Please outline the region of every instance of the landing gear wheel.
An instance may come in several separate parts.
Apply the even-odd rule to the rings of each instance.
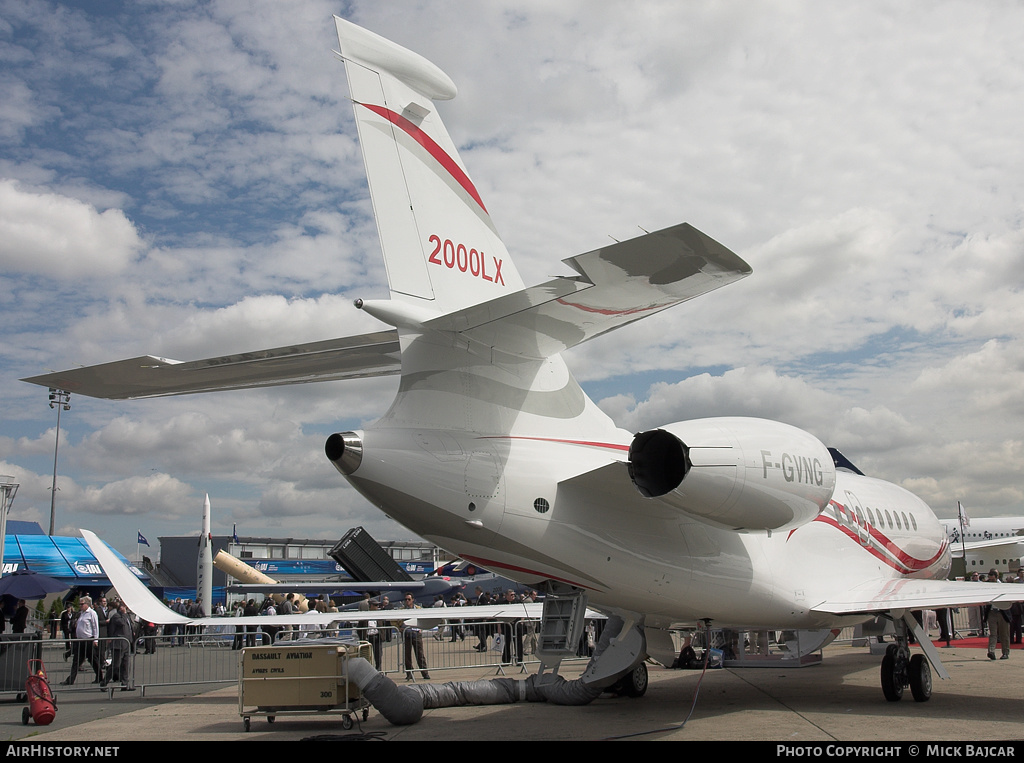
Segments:
[[[625,679],[625,695],[637,698],[643,696],[647,691],[649,679],[646,664],[642,661]]]
[[[883,693],[886,699],[891,702],[896,702],[902,698],[905,686],[903,679],[903,670],[900,664],[903,660],[899,656],[899,648],[895,645],[890,645],[882,661],[881,668],[881,681]]]
[[[645,663],[641,662],[632,670],[618,680],[610,687],[606,691],[617,696],[640,697],[645,694],[648,686],[648,672]]]
[[[932,680],[930,666],[924,655],[916,654],[910,659],[909,674],[910,687],[914,701],[923,702],[930,700],[932,692]]]

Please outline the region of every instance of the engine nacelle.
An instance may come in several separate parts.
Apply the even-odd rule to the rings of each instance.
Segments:
[[[814,519],[829,504],[835,485],[835,467],[827,448],[811,434],[783,423],[751,418],[714,418],[675,423],[635,435],[629,451],[629,473],[634,484],[644,496],[660,500],[701,521],[735,530],[781,530],[794,528]]]

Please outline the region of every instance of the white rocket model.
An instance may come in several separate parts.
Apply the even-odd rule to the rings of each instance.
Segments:
[[[199,541],[199,550],[197,564],[197,574],[196,599],[201,602],[204,615],[211,615],[213,565],[212,556],[211,509],[208,493],[204,500],[202,522],[202,529]]]

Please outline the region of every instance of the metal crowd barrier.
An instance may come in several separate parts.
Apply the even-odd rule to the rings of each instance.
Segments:
[[[127,651],[129,655],[127,680],[130,687],[131,677],[131,643],[125,638],[102,638],[95,647],[93,639],[58,639],[38,640],[40,646],[39,655],[52,690],[83,692],[87,690],[95,691],[99,682],[96,678],[96,663],[98,662],[103,680],[116,673],[117,668],[111,671],[111,663],[115,652]],[[76,655],[79,663],[75,684],[69,686],[66,682],[70,677]],[[6,673],[9,665],[1,664],[0,669]],[[8,687],[4,686],[2,691],[12,691]],[[17,693],[24,693],[24,686]],[[35,634],[36,640],[40,636]]]
[[[499,621],[475,621],[451,618],[433,629],[403,629],[392,624],[401,610],[385,611],[375,635],[365,624],[342,622],[339,628],[324,630],[303,629],[289,633],[282,630],[274,635],[277,642],[293,638],[310,638],[342,636],[370,642],[373,648],[375,668],[386,674],[399,675],[411,673],[414,679],[422,680],[422,672],[453,670],[470,667],[491,668],[502,675],[505,671],[528,672],[526,665],[539,662],[536,652],[540,620],[522,620],[511,624]],[[421,667],[416,657],[417,636],[422,645],[425,667]],[[589,653],[585,647],[578,652],[579,659],[589,659]],[[511,644],[508,650],[495,638],[499,635]],[[408,665],[406,645],[407,636],[409,642]]]
[[[180,685],[220,684],[238,681],[238,649],[231,648],[235,643],[234,627],[216,626],[209,632],[176,635],[173,641],[163,636],[148,636],[137,640],[133,663],[135,685],[145,695],[147,688]],[[265,634],[254,634],[253,644],[260,645],[271,642]]]
[[[147,688],[204,684],[237,683],[239,650],[246,645],[262,645],[295,639],[346,636],[373,642],[369,629],[357,623],[326,629],[309,629],[298,620],[292,630],[278,629],[257,630],[233,625],[228,617],[224,624],[193,632],[173,630],[157,635],[138,638],[132,650],[127,688],[146,692]],[[509,623],[450,620],[440,627],[420,632],[427,668],[420,668],[415,659],[415,634],[408,630],[413,664],[406,666],[405,633],[383,617],[378,632],[382,673],[400,676],[410,670],[418,680],[422,680],[421,670],[442,671],[470,667],[492,668],[501,673],[507,670],[525,672],[527,663],[536,661],[531,636],[539,627],[539,621],[519,621],[510,628]],[[80,640],[43,640],[46,665],[51,685],[63,691],[96,691],[94,667],[87,663],[81,665],[75,686],[60,685],[70,674],[74,649]],[[495,636],[499,634],[513,643],[507,658],[495,645]],[[100,649],[103,654],[105,674],[111,651],[111,639],[102,639]],[[122,687],[118,684],[107,687],[109,694]],[[476,649],[483,637],[485,649]],[[521,640],[523,652],[516,650]]]
[[[452,618],[442,626],[419,632],[427,667],[421,668],[416,657],[416,633],[412,631],[403,632],[398,628],[388,629],[392,640],[384,642],[381,669],[384,673],[411,674],[414,680],[422,680],[422,671],[443,671],[470,667],[493,668],[496,673],[504,674],[506,670],[522,673],[530,671],[526,666],[540,661],[536,655],[539,620],[522,620],[512,623],[497,621],[474,621]],[[585,645],[576,654],[580,660],[590,659]],[[407,633],[410,646],[406,649]]]
[[[25,633],[23,634],[0,634],[0,693],[13,693],[17,695],[25,694],[25,683],[28,676],[28,661],[41,659],[43,642],[39,633]]]
[[[201,633],[156,635],[140,637],[131,645],[124,639],[101,638],[95,651],[101,666],[103,679],[112,678],[107,691],[112,695],[114,690],[122,688],[121,676],[111,669],[115,643],[121,643],[129,653],[128,670],[123,682],[128,690],[140,690],[144,696],[147,688],[162,686],[237,683],[237,652],[231,648],[234,641],[234,626],[218,626]],[[54,691],[83,693],[98,690],[95,667],[87,657],[93,639],[47,639],[40,642],[42,658],[49,683]],[[87,655],[81,659],[75,683],[71,685],[64,683],[70,676],[76,651],[80,649]],[[255,633],[253,644],[267,644],[271,641],[266,634]],[[0,671],[8,671],[17,667],[4,665],[4,654],[0,654]],[[25,692],[22,680],[22,688],[0,689],[4,691]]]
[[[456,627],[456,641],[451,640],[451,628],[447,625],[431,629],[406,629],[383,623],[377,626],[375,635],[367,626],[355,623],[338,628],[319,630],[306,629],[290,632],[278,631],[273,640],[278,643],[296,638],[348,637],[370,643],[375,667],[383,673],[393,675],[413,672],[416,677],[421,678],[421,671],[441,671],[469,667],[492,667],[500,671],[513,665],[521,665],[523,661],[513,654],[511,663],[503,662],[501,649],[494,650],[493,636],[508,624],[496,622],[475,622]],[[417,637],[422,647],[425,667],[420,667],[416,657]],[[485,634],[487,645],[483,650],[474,649],[479,643],[479,633]],[[408,639],[410,664],[406,665],[406,643]]]
[[[472,667],[495,669],[496,673],[529,671],[527,666],[539,661],[535,653],[538,620],[521,620],[513,624],[448,617],[440,627],[419,631],[426,666],[421,668],[416,659],[416,632],[391,625],[400,618],[400,611],[383,611],[377,634],[370,634],[367,626],[357,623],[326,629],[310,630],[298,620],[291,630],[282,629],[274,633],[234,625],[225,617],[225,624],[191,632],[177,631],[138,638],[130,648],[129,672],[125,688],[146,692],[146,688],[184,685],[236,683],[238,679],[238,656],[240,648],[296,639],[347,636],[372,643],[379,638],[380,671],[398,677],[410,672],[414,680],[423,680],[421,671],[436,672]],[[81,665],[76,683],[71,686],[61,683],[69,677],[76,647],[92,640],[41,639],[38,632],[0,636],[0,694],[23,695],[28,659],[41,659],[53,690],[79,692],[96,691],[94,667],[87,662]],[[982,633],[980,619],[970,613],[978,607],[962,607],[952,611],[954,633],[959,636]],[[115,639],[100,639],[99,653],[106,678]],[[843,628],[836,642],[853,643],[857,635],[854,627]],[[580,660],[587,660],[590,652],[585,638],[576,653]],[[510,644],[508,651],[495,644],[498,634]],[[410,659],[407,665],[406,635],[410,643]],[[120,688],[120,682],[107,688],[110,693]]]

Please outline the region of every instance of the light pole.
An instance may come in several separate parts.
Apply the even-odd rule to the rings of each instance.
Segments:
[[[55,506],[57,470],[57,458],[59,443],[60,417],[61,410],[70,410],[70,392],[54,388],[49,388],[49,407],[57,409],[57,428],[55,436],[55,444],[53,477],[51,497],[51,508],[49,530],[49,535],[53,536],[55,527]]]

